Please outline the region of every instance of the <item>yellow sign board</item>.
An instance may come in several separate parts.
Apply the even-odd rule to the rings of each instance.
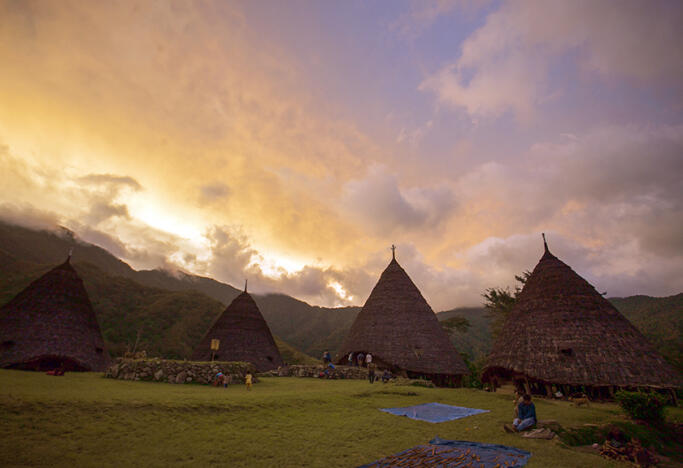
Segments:
[[[211,349],[212,351],[216,351],[219,349],[220,341],[219,339],[212,339],[211,342]]]

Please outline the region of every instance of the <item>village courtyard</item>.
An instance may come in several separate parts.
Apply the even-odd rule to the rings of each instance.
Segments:
[[[595,450],[567,446],[558,438],[551,440],[525,439],[518,434],[507,434],[501,427],[512,418],[513,398],[504,388],[496,394],[465,388],[430,388],[366,382],[362,380],[332,380],[286,377],[261,378],[249,392],[242,383],[231,385],[226,389],[203,385],[174,385],[165,383],[124,381],[103,378],[101,373],[68,373],[60,378],[37,373],[2,369],[0,373],[0,456],[3,466],[181,466],[359,466],[429,441],[437,435],[447,439],[477,441],[511,446],[532,452],[527,467],[616,467],[625,464],[601,458]],[[553,419],[565,428],[628,421],[615,403],[599,403],[578,407],[569,402],[537,398],[535,402],[540,420]],[[453,421],[435,424],[387,414],[378,409],[419,404],[433,402],[490,410],[484,413]],[[667,420],[680,423],[683,419],[682,408],[667,408]]]

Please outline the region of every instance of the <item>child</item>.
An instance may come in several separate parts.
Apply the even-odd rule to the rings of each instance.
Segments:
[[[250,391],[252,386],[252,376],[250,372],[248,372],[245,377],[245,381],[246,385],[248,391]]]

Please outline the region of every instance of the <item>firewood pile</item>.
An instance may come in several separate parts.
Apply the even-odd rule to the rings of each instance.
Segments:
[[[653,452],[642,446],[639,440],[635,438],[625,444],[615,439],[606,440],[600,449],[600,454],[604,457],[627,462],[632,462],[638,467],[649,467],[658,464],[659,460]]]

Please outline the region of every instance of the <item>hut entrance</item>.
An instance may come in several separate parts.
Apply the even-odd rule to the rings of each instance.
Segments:
[[[38,371],[43,372],[60,368],[66,371],[89,371],[90,369],[85,367],[77,362],[71,359],[54,356],[45,356],[27,362],[17,363],[7,367],[11,369],[26,370]]]
[[[462,382],[462,375],[442,374],[429,374],[407,371],[408,378],[415,379],[424,379],[429,380],[435,385],[439,387],[460,387]]]

